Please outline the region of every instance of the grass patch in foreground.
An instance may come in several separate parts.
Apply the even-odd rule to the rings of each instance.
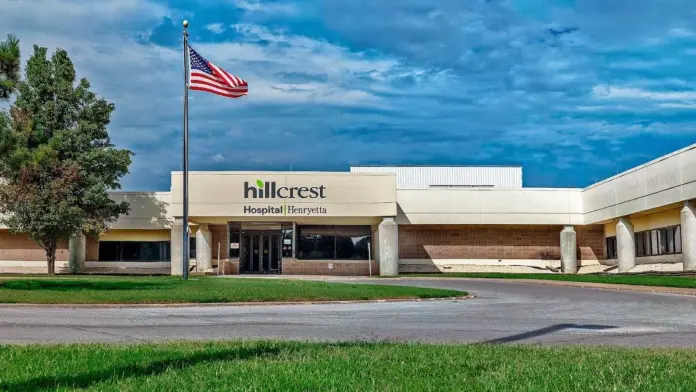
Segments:
[[[574,275],[570,274],[540,273],[435,273],[433,274],[403,274],[402,277],[453,277],[476,278],[503,279],[529,279],[582,282],[597,283],[620,284],[654,286],[688,288],[696,288],[696,279],[692,277],[660,275],[606,274],[580,274]]]
[[[282,279],[243,279],[204,277],[192,277],[188,282],[176,277],[127,277],[105,276],[75,276],[77,277],[33,278],[0,278],[0,303],[71,304],[93,304],[108,303],[129,304],[243,302],[349,300],[363,300],[409,298],[435,298],[467,295],[463,292],[450,290],[391,286],[333,283],[313,281],[297,281]]]
[[[671,391],[696,391],[696,351],[676,349],[639,349],[588,347],[553,347],[474,345],[441,345],[366,343],[224,342],[124,345],[0,346],[0,391],[83,391],[418,391]]]

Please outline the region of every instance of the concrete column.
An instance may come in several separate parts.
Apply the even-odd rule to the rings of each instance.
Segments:
[[[84,234],[79,234],[71,237],[69,241],[69,270],[71,274],[81,273],[85,271],[86,250],[86,238]]]
[[[380,275],[385,276],[393,276],[398,275],[399,271],[398,240],[398,226],[392,217],[385,217],[378,227],[379,247],[379,255]]]
[[[628,218],[620,218],[616,226],[617,249],[618,269],[619,272],[625,272],[635,267],[635,242],[634,229],[632,224]]]
[[[197,270],[201,272],[212,271],[212,234],[209,228],[208,224],[201,224],[196,234],[196,258]]]
[[[565,273],[573,274],[577,273],[577,246],[576,233],[572,225],[565,225],[560,234],[561,265],[562,272]]]
[[[372,257],[376,262],[377,266],[379,266],[381,258],[380,253],[380,248],[379,243],[380,245],[379,225],[375,225],[373,232],[372,230],[373,238],[372,244],[373,248],[371,249]],[[376,270],[375,273],[377,272]]]
[[[681,212],[681,226],[683,262],[683,270],[696,270],[696,207],[693,202],[686,201]]]
[[[182,246],[183,238],[182,239],[184,226],[182,218],[175,218],[171,228],[171,244],[170,249],[171,271],[171,275],[181,276],[183,273],[183,263],[182,254],[183,250]]]
[[[293,221],[292,240],[292,257],[294,260],[297,256],[296,257],[297,241],[297,226],[296,222]]]

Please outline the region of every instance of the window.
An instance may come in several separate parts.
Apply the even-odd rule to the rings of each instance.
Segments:
[[[282,257],[293,257],[293,223],[282,223]]]
[[[189,259],[195,259],[196,257],[196,236],[194,235],[189,238],[190,243],[189,250]]]
[[[658,255],[681,253],[681,226],[674,226],[649,230],[635,233],[636,256],[640,257]]]
[[[368,226],[297,226],[297,233],[298,244],[297,249],[297,259],[304,259],[367,260],[369,256],[368,246],[371,240],[371,228]]]
[[[649,256],[651,253],[651,248],[650,233],[651,232],[647,231],[646,232],[638,233],[643,237],[644,249],[644,256]]]
[[[676,226],[675,231],[674,238],[675,236],[675,253],[682,253],[682,245],[681,228],[680,226]]]
[[[298,228],[298,240],[297,259],[333,259],[335,252],[335,230],[334,226],[303,226]]]
[[[99,241],[99,261],[145,262],[150,261],[170,261],[170,241],[156,241],[148,242],[126,241]]]
[[[99,241],[99,261],[121,261],[120,252],[120,242],[104,241]]]
[[[667,250],[667,236],[666,234],[667,230],[665,229],[660,229],[656,231],[658,232],[659,255],[660,254],[664,254],[668,253]]]
[[[371,228],[368,226],[336,226],[336,260],[368,260],[368,247],[371,237]]]
[[[636,255],[637,257],[641,257],[645,255],[645,251],[644,236],[640,233],[636,233],[635,235],[636,247]]]
[[[229,258],[235,258],[235,259],[240,257],[240,244],[241,242],[240,237],[241,225],[238,223],[235,224],[231,223],[229,227]]]
[[[674,230],[665,230],[666,234],[666,252],[669,253],[675,253],[674,242]]]
[[[615,237],[607,237],[606,240],[607,258],[610,259],[616,259],[617,257],[617,238]]]
[[[658,255],[659,247],[657,231],[655,230],[651,230],[650,232],[652,255]]]

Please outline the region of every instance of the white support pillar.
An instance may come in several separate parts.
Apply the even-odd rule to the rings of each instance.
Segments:
[[[399,271],[398,238],[398,226],[392,217],[385,217],[378,227],[379,247],[379,254],[380,276],[393,276],[398,275]]]
[[[208,224],[200,224],[199,228],[196,234],[196,258],[197,270],[200,272],[212,271],[212,234],[209,228]]]
[[[577,246],[576,233],[572,225],[565,225],[560,234],[561,265],[562,272],[565,273],[573,274],[577,273]]]
[[[616,226],[617,249],[618,269],[619,272],[625,272],[635,267],[636,258],[634,229],[632,224],[628,218],[620,218]]]
[[[681,211],[681,238],[683,258],[683,269],[686,271],[696,270],[696,207],[692,202],[686,201],[682,210]]]
[[[85,271],[86,250],[86,238],[84,234],[78,234],[71,237],[69,241],[69,273],[74,274],[81,273]]]
[[[296,257],[297,243],[297,225],[295,221],[293,221],[292,240],[292,257],[294,260],[297,256]]]
[[[171,235],[170,257],[171,265],[171,275],[181,276],[183,273],[183,261],[182,257],[183,247],[182,249],[184,223],[182,218],[175,218],[170,231]]]

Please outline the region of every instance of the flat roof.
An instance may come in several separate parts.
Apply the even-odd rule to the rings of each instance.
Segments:
[[[386,165],[374,164],[351,164],[350,167],[430,167],[434,168],[451,167],[456,167],[479,168],[522,168],[522,165],[441,165],[401,164],[390,164]]]

